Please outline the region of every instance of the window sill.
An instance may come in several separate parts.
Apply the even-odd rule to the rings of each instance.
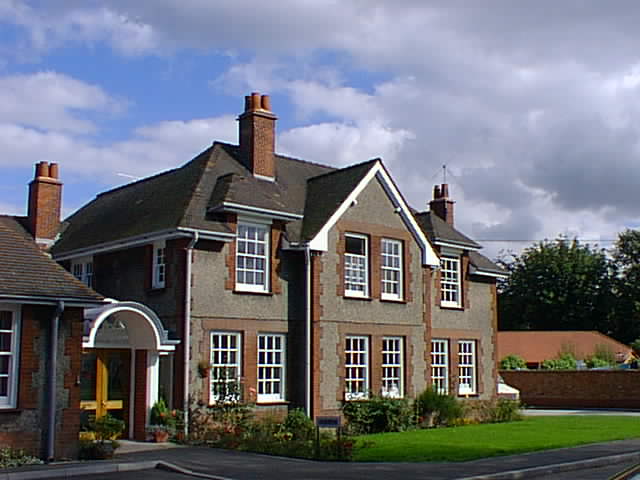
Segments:
[[[441,303],[440,307],[441,309],[459,311],[463,311],[466,309],[462,306],[448,305],[442,305]]]
[[[246,290],[239,289],[235,289],[231,292],[234,294],[248,295],[265,296],[274,296],[273,292],[266,292],[268,291],[263,292]]]
[[[345,299],[352,300],[367,301],[371,301],[373,300],[372,297],[368,296],[360,296],[354,295],[344,294],[343,298]]]
[[[278,401],[257,401],[255,405],[260,407],[263,406],[269,407],[267,406],[288,406],[290,403],[290,401],[282,400]]]
[[[22,410],[21,408],[9,407],[0,407],[0,414],[4,413],[11,414],[17,414],[22,412]]]
[[[408,303],[407,300],[403,299],[398,299],[384,298],[380,298],[380,302],[395,304],[406,304]]]

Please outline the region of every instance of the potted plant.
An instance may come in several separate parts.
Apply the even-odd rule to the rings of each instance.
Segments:
[[[177,412],[168,408],[164,400],[161,398],[155,402],[151,410],[149,427],[147,428],[147,432],[151,434],[156,443],[166,442],[171,434],[172,435],[175,431],[177,416]]]
[[[153,439],[155,443],[162,443],[167,442],[171,433],[170,428],[166,425],[149,425],[146,430],[148,434],[150,434]]]
[[[112,458],[115,450],[119,445],[116,439],[121,435],[125,428],[125,422],[114,417],[109,414],[105,415],[93,421],[91,426],[95,433],[95,441],[85,441],[82,445],[82,457],[89,459],[105,459]]]

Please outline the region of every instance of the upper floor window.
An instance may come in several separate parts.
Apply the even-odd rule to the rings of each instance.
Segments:
[[[269,268],[269,227],[264,225],[245,223],[239,223],[237,229],[236,252],[236,289],[244,291],[267,292],[269,288],[268,282]]]
[[[368,297],[369,293],[368,276],[368,240],[366,236],[354,234],[347,234],[345,237],[344,272],[345,295],[350,296]]]
[[[402,242],[395,240],[383,238],[381,242],[381,275],[382,287],[381,298],[389,300],[401,300],[403,295],[402,274]]]
[[[345,400],[355,400],[368,398],[369,390],[369,338],[364,336],[347,336],[345,340]]]
[[[382,397],[401,398],[404,394],[404,369],[403,346],[403,337],[384,337],[382,343]]]
[[[85,257],[72,260],[71,271],[74,276],[79,280],[89,287],[93,287],[93,261],[92,257]]]
[[[19,358],[19,344],[18,339],[19,325],[18,310],[16,306],[0,305],[0,408],[15,408],[16,404],[18,381],[17,370]]]
[[[228,332],[211,332],[211,353],[210,362],[211,366],[210,379],[210,402],[231,402],[240,400],[241,396],[240,373],[241,375],[241,338],[240,333]]]
[[[257,398],[258,402],[268,402],[281,401],[285,399],[284,392],[285,381],[284,377],[285,373],[285,336],[281,334],[259,334],[258,339],[258,387]]]
[[[165,241],[153,243],[153,255],[152,278],[152,288],[156,289],[165,287],[166,273],[166,254]]]
[[[440,339],[433,339],[431,342],[431,379],[433,387],[438,393],[447,394],[449,390],[448,386],[449,382],[448,369],[449,371],[448,348],[448,340]]]
[[[441,300],[441,306],[450,307],[461,307],[461,286],[460,257],[446,254],[441,257],[441,276],[440,280]]]
[[[476,394],[476,342],[472,340],[464,340],[458,342],[459,388],[459,395]]]

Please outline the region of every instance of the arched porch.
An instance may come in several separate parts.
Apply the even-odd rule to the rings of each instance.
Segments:
[[[160,319],[148,306],[135,302],[114,302],[105,306],[85,310],[83,340],[83,352],[80,385],[83,420],[94,415],[98,417],[109,413],[125,421],[128,426],[124,436],[140,441],[145,440],[150,407],[157,401],[159,394],[161,356],[167,360],[165,370],[170,376],[173,353],[179,341],[170,339]]]

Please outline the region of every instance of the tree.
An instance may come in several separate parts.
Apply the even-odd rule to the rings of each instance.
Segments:
[[[612,328],[614,338],[629,344],[640,337],[640,231],[627,229],[619,235],[613,251],[613,260],[616,265],[618,273],[615,279],[615,287],[616,301],[614,322]]]
[[[616,268],[604,251],[578,241],[561,238],[554,241],[545,240],[525,249],[523,254],[499,261],[510,274],[509,278],[501,283],[499,290],[499,329],[504,330],[597,330],[609,335],[612,330],[611,317],[615,298],[613,286]]]

